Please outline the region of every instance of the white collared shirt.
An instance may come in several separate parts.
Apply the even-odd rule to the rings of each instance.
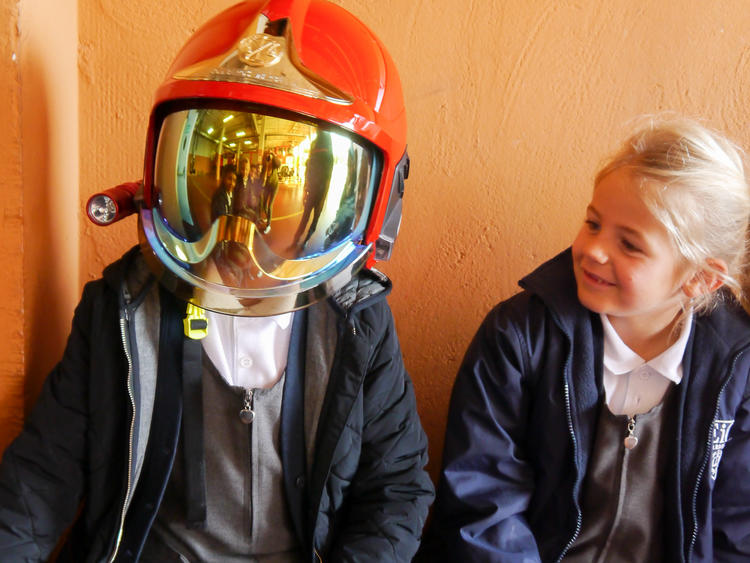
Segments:
[[[270,388],[280,379],[286,369],[291,330],[292,312],[270,317],[239,317],[216,313],[207,310],[206,315],[208,322],[207,336],[203,340],[203,349],[222,377],[230,385],[251,389]]]
[[[682,360],[692,324],[692,313],[688,313],[682,325],[680,334],[676,342],[658,356],[647,362],[632,350],[622,341],[605,314],[600,314],[604,335],[604,359],[603,380],[607,404],[611,412],[618,415],[625,414],[630,416],[646,413],[661,402],[672,384],[678,385],[682,378]]]

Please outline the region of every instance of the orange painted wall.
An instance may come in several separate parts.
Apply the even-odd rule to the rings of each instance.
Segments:
[[[79,162],[77,53],[78,49],[77,12],[75,4],[45,0],[24,0],[19,3],[19,48],[21,163],[23,214],[23,302],[24,397],[27,408],[33,403],[50,368],[62,352],[65,338],[70,327],[71,312],[77,302],[80,289],[78,274],[79,252],[78,226],[80,214],[76,196],[79,185]]]
[[[16,2],[4,1],[0,6],[0,21],[6,22],[4,30],[0,37],[0,75],[4,78],[0,83],[0,123],[4,123],[3,132],[0,136],[0,178],[2,178],[3,196],[0,200],[0,260],[3,270],[0,280],[0,355],[2,359],[0,365],[0,450],[4,449],[11,437],[20,430],[23,418],[24,373],[23,286],[23,212],[20,145],[21,133],[19,98],[18,29],[16,25],[18,18],[18,7]]]
[[[404,222],[392,261],[382,267],[394,280],[393,306],[406,363],[415,383],[422,419],[430,438],[433,475],[439,463],[448,398],[458,363],[481,318],[494,303],[516,292],[516,281],[533,267],[569,244],[581,221],[597,165],[623,135],[628,120],[637,114],[671,109],[703,117],[750,148],[750,33],[750,12],[745,1],[675,3],[535,0],[488,0],[484,2],[336,0],[371,26],[388,46],[401,71],[408,112],[411,176],[407,185]],[[154,7],[154,2],[102,0],[78,3],[80,166],[80,190],[70,195],[82,204],[94,190],[139,177],[151,95],[179,46],[198,24],[233,1],[177,0]],[[136,242],[134,219],[108,229],[95,229],[79,217],[79,237],[78,285],[99,275],[101,268]],[[23,365],[18,358],[0,371],[0,399],[9,386],[4,372],[18,374]],[[5,329],[24,309],[0,310]],[[12,357],[13,344],[1,343],[4,358]],[[23,294],[10,290],[11,301],[23,303]],[[61,342],[64,334],[51,334]]]

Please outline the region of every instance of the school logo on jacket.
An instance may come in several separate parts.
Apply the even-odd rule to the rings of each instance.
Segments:
[[[735,420],[715,420],[712,425],[711,448],[711,466],[710,473],[712,481],[716,479],[718,468],[722,455],[724,447],[728,439],[731,428]]]

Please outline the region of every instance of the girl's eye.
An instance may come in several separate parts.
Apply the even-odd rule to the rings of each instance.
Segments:
[[[622,244],[625,249],[629,252],[639,252],[641,251],[640,247],[637,246],[628,240],[626,239],[622,239]]]
[[[599,227],[599,223],[596,221],[590,219],[586,219],[588,220],[585,220],[585,224],[590,231],[594,232],[598,231]]]

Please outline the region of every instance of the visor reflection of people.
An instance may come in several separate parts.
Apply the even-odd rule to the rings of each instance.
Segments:
[[[220,216],[232,213],[235,188],[237,181],[237,173],[231,168],[225,168],[221,173],[219,185],[213,195],[211,202],[211,221],[215,220]]]
[[[240,159],[236,184],[234,191],[234,212],[240,215],[250,215],[254,217],[257,215],[259,200],[259,192],[256,183],[257,176],[253,174],[253,169],[247,156]]]
[[[352,146],[348,152],[347,157],[347,175],[343,191],[335,217],[331,224],[327,227],[324,243],[324,248],[328,248],[348,232],[350,231],[354,223],[356,217],[359,211],[357,207],[358,173],[358,168],[357,155]],[[366,177],[366,174],[362,174],[358,177]]]
[[[222,172],[229,170],[236,171],[235,157],[234,153],[228,153],[224,157],[220,172],[224,173]]]
[[[307,233],[301,245],[305,245],[315,231],[327,195],[333,168],[333,157],[330,134],[323,131],[318,134],[311,146],[310,155],[306,165],[303,206],[303,211],[298,228],[294,236],[293,245],[297,245],[312,214],[312,219]]]
[[[215,17],[191,37],[158,88],[147,137],[144,178],[94,195],[86,208],[92,221],[108,225],[130,209],[137,213],[140,243],[83,290],[64,357],[50,375],[22,434],[6,449],[0,468],[0,558],[4,561],[47,560],[61,536],[66,537],[57,561],[410,561],[416,551],[434,490],[424,468],[428,448],[386,297],[392,285],[373,265],[388,258],[396,235],[408,162],[402,91],[394,63],[374,34],[346,10],[324,0],[268,0],[238,4]],[[308,164],[308,193],[328,192],[334,203],[348,190],[356,212],[325,249],[320,237],[310,238],[306,249],[288,250],[304,208],[295,172]],[[328,180],[313,182],[315,139],[335,138],[326,157]],[[337,209],[316,214],[312,231],[329,232]],[[346,189],[348,160],[353,152],[364,180]],[[281,161],[287,166],[284,182],[279,179]],[[228,51],[217,54],[218,37]]]
[[[261,195],[260,208],[260,217],[264,223],[263,232],[265,233],[270,230],[273,210],[273,206],[279,187],[279,169],[281,162],[277,155],[272,151],[270,151],[264,156],[261,176],[263,177],[263,190]]]

